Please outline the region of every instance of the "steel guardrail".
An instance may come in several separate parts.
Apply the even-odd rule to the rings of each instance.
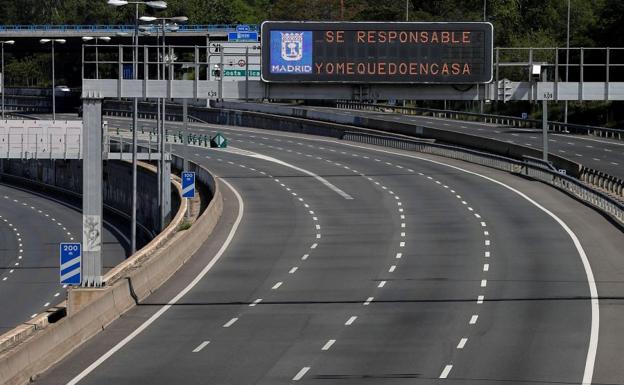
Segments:
[[[337,108],[381,112],[393,112],[405,115],[415,115],[430,116],[447,119],[469,121],[478,121],[489,124],[496,124],[521,128],[542,128],[542,123],[541,119],[524,119],[520,117],[490,114],[483,114],[475,112],[438,109],[420,107],[396,106],[384,104],[366,103],[347,101],[339,101],[335,104]],[[624,130],[602,127],[552,121],[548,121],[549,130],[564,133],[577,134],[624,140]]]
[[[470,162],[508,172],[523,175],[541,181],[565,192],[597,208],[617,220],[620,224],[624,226],[624,204],[604,193],[588,186],[579,180],[552,170],[546,167],[529,162],[522,162],[509,158],[458,147],[434,143],[430,143],[374,134],[345,131],[342,139],[362,143],[382,146],[417,152]]]
[[[431,154],[469,162],[486,166],[516,174],[520,174],[546,183],[560,189],[597,208],[616,219],[620,223],[624,226],[624,204],[606,193],[624,196],[624,181],[604,173],[583,166],[580,175],[580,180],[562,173],[548,165],[526,158],[519,160],[461,147],[393,136],[358,132],[345,130],[342,139],[350,140]],[[131,117],[133,113],[128,109],[118,109],[107,107],[102,112],[110,116]],[[169,121],[182,121],[182,114],[167,112]],[[139,117],[155,119],[155,114],[141,112]],[[204,123],[201,119],[189,115],[189,122],[194,122]],[[368,141],[361,141],[363,137]]]

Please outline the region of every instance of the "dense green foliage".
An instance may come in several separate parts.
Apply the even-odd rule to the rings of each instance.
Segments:
[[[207,24],[216,23],[231,24],[240,23],[255,24],[265,20],[402,21],[406,20],[406,4],[409,9],[409,21],[482,21],[484,16],[483,11],[484,0],[249,0],[167,0],[170,8],[157,14],[163,16],[187,15],[191,24]],[[566,47],[566,21],[568,0],[486,0],[486,19],[493,23],[495,28],[495,45],[505,47]],[[105,0],[0,0],[0,24],[133,24],[133,7],[116,8],[107,5]],[[624,47],[624,0],[571,0],[571,47]],[[7,56],[7,84],[18,86],[41,86],[49,84],[49,54],[13,54],[9,52]],[[58,81],[72,85],[79,81],[76,57],[65,57],[65,62],[59,66]],[[608,113],[605,120],[613,120],[612,114]],[[577,108],[579,116],[584,112]]]
[[[340,20],[405,21],[406,0],[168,0],[169,7],[162,15],[187,15],[190,23],[198,24],[217,23],[258,23],[264,20]],[[502,46],[533,45],[565,46],[567,0],[487,0],[487,19],[493,22],[496,32],[496,44]],[[113,8],[107,5],[105,0],[0,0],[0,24],[129,24],[133,22],[132,7]],[[621,25],[624,21],[624,2],[620,0],[571,0],[571,40],[573,46],[618,46],[624,42]],[[409,21],[478,21],[483,19],[483,0],[407,0],[409,4]]]

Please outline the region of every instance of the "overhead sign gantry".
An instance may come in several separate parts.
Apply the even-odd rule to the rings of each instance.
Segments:
[[[351,22],[270,22],[262,23],[261,31],[264,48],[262,52],[262,80],[269,82],[293,82],[376,83],[489,83],[493,76],[493,26],[489,23],[423,23]]]

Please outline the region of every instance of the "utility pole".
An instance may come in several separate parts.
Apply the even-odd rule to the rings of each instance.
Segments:
[[[409,22],[409,0],[406,0],[405,18],[405,21],[408,22]]]
[[[571,4],[571,0],[568,0],[567,5],[567,27],[566,50],[566,82],[570,81],[569,80],[569,61],[570,39],[570,22]],[[564,109],[564,123],[568,123],[568,100],[565,100]]]
[[[543,144],[543,160],[548,162],[548,103],[545,97],[543,101],[542,122]],[[545,82],[547,81],[547,70],[545,66],[542,73],[542,81]]]

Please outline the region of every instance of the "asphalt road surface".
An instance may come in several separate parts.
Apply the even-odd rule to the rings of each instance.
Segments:
[[[59,243],[64,242],[81,242],[81,231],[82,218],[81,213],[76,210],[50,198],[0,183],[0,309],[0,335],[21,323],[26,322],[48,308],[56,305],[65,299],[65,291],[59,280]],[[119,235],[111,233],[110,227],[104,226],[103,244],[104,266],[110,269],[124,259],[126,254],[123,245],[118,239]]]
[[[399,122],[408,122],[440,129],[465,133],[494,139],[537,149],[542,149],[543,140],[541,129],[528,129],[514,128],[500,125],[461,121],[431,117],[402,115],[394,113],[346,110],[320,107],[301,106],[297,108],[319,111],[330,111],[334,113],[364,116]],[[581,135],[549,133],[549,152],[582,164],[593,169],[606,172],[611,175],[624,179],[624,142],[612,139],[607,139]]]
[[[624,267],[620,251],[624,245],[623,234],[599,214],[566,195],[544,185],[490,169],[453,160],[300,135],[230,127],[194,126],[195,133],[223,132],[231,141],[229,150],[174,147],[215,172],[225,196],[224,215],[210,241],[161,289],[35,381],[44,384],[428,384],[537,384],[622,383],[624,372],[620,363],[624,314],[620,306]],[[128,120],[108,119],[111,127],[128,125]],[[176,303],[170,302],[182,289],[188,290]]]

